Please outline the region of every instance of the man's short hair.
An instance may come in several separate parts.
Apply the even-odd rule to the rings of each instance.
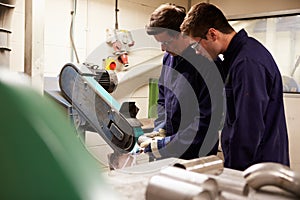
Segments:
[[[221,10],[214,5],[213,4],[205,3],[201,2],[203,3],[194,4],[196,5],[192,6],[180,27],[182,32],[187,35],[194,37],[198,37],[205,38],[207,33],[210,28],[213,28],[221,32],[226,34],[230,33],[234,30],[228,22],[228,21],[224,15]]]
[[[148,35],[156,35],[167,30],[169,35],[175,35],[176,33],[180,33],[180,26],[184,19],[186,15],[186,9],[183,7],[172,4],[168,3],[170,4],[163,4],[160,6],[151,14],[150,21],[149,25],[146,26],[146,31]]]

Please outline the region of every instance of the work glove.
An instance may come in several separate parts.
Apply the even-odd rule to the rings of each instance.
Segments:
[[[170,142],[171,138],[172,137],[165,137],[161,139],[152,139],[148,144],[145,148],[144,146],[144,151],[145,153],[149,152],[153,152],[152,153],[156,158],[160,158],[161,156],[159,152],[159,149],[163,148]]]
[[[140,147],[140,152],[144,152],[144,153],[148,152],[152,152],[151,145],[155,149],[155,148],[157,145],[158,140],[160,145],[161,143],[160,139],[161,140],[166,137],[165,133],[166,134],[164,129],[159,129],[158,131],[154,131],[150,133],[146,133],[138,138],[138,143]],[[157,152],[156,150],[153,150],[153,152]]]
[[[170,142],[171,138],[172,137],[166,137],[166,134],[164,129],[159,129],[159,131],[155,131],[150,133],[145,134],[139,137],[138,142],[144,153],[151,152],[152,152],[153,156],[157,158],[160,158],[161,156],[158,150],[164,147]]]
[[[142,149],[143,148],[144,148],[148,146],[151,142],[153,140],[161,139],[165,137],[166,136],[165,134],[165,130],[163,129],[159,129],[158,131],[154,131],[150,133],[146,133],[142,135],[138,138],[138,143]]]

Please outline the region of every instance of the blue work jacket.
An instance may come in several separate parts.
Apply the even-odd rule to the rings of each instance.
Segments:
[[[288,139],[284,109],[283,98],[283,90],[281,74],[272,56],[265,47],[256,40],[248,36],[246,32],[242,28],[233,38],[224,54],[224,60],[222,64],[226,72],[228,69],[228,75],[225,81],[225,86],[227,109],[225,123],[222,132],[221,142],[225,160],[225,167],[231,168],[239,170],[244,170],[248,167],[256,163],[265,162],[276,162],[289,166],[289,156]]]
[[[160,152],[163,157],[179,157],[185,159],[191,159],[217,153],[218,139],[218,128],[220,128],[220,123],[221,115],[217,116],[218,120],[214,120],[214,123],[211,127],[210,124],[212,112],[212,107],[210,93],[203,77],[207,77],[214,64],[202,56],[196,55],[194,50],[189,46],[182,54],[181,56],[173,56],[167,52],[164,56],[162,69],[158,84],[159,86],[158,113],[158,118],[155,122],[155,126],[166,130],[167,137],[171,137],[171,141],[167,148],[163,148]],[[200,153],[200,149],[203,143],[209,127],[210,126],[210,135],[211,137],[206,141],[207,148]]]

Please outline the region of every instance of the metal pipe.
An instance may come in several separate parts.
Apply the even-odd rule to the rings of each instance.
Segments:
[[[74,51],[75,55],[77,64],[78,63],[80,63],[79,58],[77,52],[77,51],[74,40],[74,29],[75,19],[77,8],[77,0],[74,0],[73,3],[73,10],[71,12],[71,19],[70,32],[70,36],[71,48],[72,46],[71,50],[70,55],[71,53],[71,59],[72,63],[74,59],[73,54]]]
[[[236,194],[245,196],[248,195],[249,189],[248,185],[244,182],[239,180],[233,180],[228,177],[225,178],[221,176],[216,176],[219,175],[223,172],[224,168],[223,164],[223,160],[216,156],[212,155],[212,156],[203,157],[191,160],[180,160],[172,166],[177,167],[193,172],[201,173],[205,173],[208,177],[212,178],[217,182],[219,189],[220,190],[225,191]]]
[[[206,190],[210,192],[214,199],[215,199],[218,197],[219,191],[217,182],[212,178],[208,177],[207,175],[181,169],[177,167],[168,167],[166,168],[165,168],[160,171],[160,175],[162,175],[170,177],[174,179],[183,181],[189,183],[194,184],[200,186]]]
[[[186,182],[179,180],[174,179],[170,177],[162,175],[156,175],[150,178],[150,180],[146,190],[146,200],[158,200],[156,199],[163,200],[191,200],[198,199],[207,200],[211,200],[215,199],[209,191],[197,185]]]
[[[234,176],[222,176],[208,175],[208,177],[215,179],[218,185],[220,191],[223,191],[239,195],[243,196],[247,196],[249,193],[249,187],[246,182],[247,181],[236,179],[238,178],[234,178]]]
[[[255,189],[259,189],[264,186],[273,185],[271,186],[276,186],[289,192],[299,197],[300,197],[300,174],[293,171],[289,168],[288,167],[281,164],[275,163],[261,163],[253,165],[252,166],[248,168],[243,172],[244,178],[246,178],[247,184],[251,187]]]
[[[224,168],[223,164],[223,160],[216,156],[212,155],[212,156],[203,157],[190,160],[182,160],[178,162],[173,165],[174,167],[178,167],[186,170],[200,173],[214,174],[216,175],[221,174]]]

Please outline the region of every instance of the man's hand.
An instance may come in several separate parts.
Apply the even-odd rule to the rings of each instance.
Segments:
[[[159,139],[152,139],[147,145],[144,149],[144,153],[151,152],[153,156],[157,158],[161,158],[163,156],[161,155],[159,150],[163,148],[170,142],[171,138],[169,135],[168,137],[166,137]]]
[[[155,140],[164,138],[166,136],[165,134],[165,130],[163,129],[159,129],[159,131],[154,131],[150,133],[146,133],[138,138],[138,143],[142,149],[143,148],[144,148],[150,144],[152,140]]]
[[[147,147],[151,142],[153,140],[155,140],[155,138],[149,138],[147,139],[141,143],[140,142],[140,147],[143,148]]]
[[[152,146],[157,146],[157,141],[162,139],[165,138],[165,130],[163,129],[159,129],[159,131],[154,131],[150,133],[146,133],[138,138],[138,143],[141,148],[141,151],[146,152],[150,152],[152,151],[151,146],[152,143]]]
[[[158,150],[164,147],[170,142],[171,138],[172,137],[166,137],[166,134],[164,129],[159,129],[159,131],[155,131],[150,133],[147,133],[143,135],[138,138],[138,144],[139,144],[141,148],[141,152],[147,153],[148,152],[152,152],[152,153],[156,158],[160,158],[161,156]]]

